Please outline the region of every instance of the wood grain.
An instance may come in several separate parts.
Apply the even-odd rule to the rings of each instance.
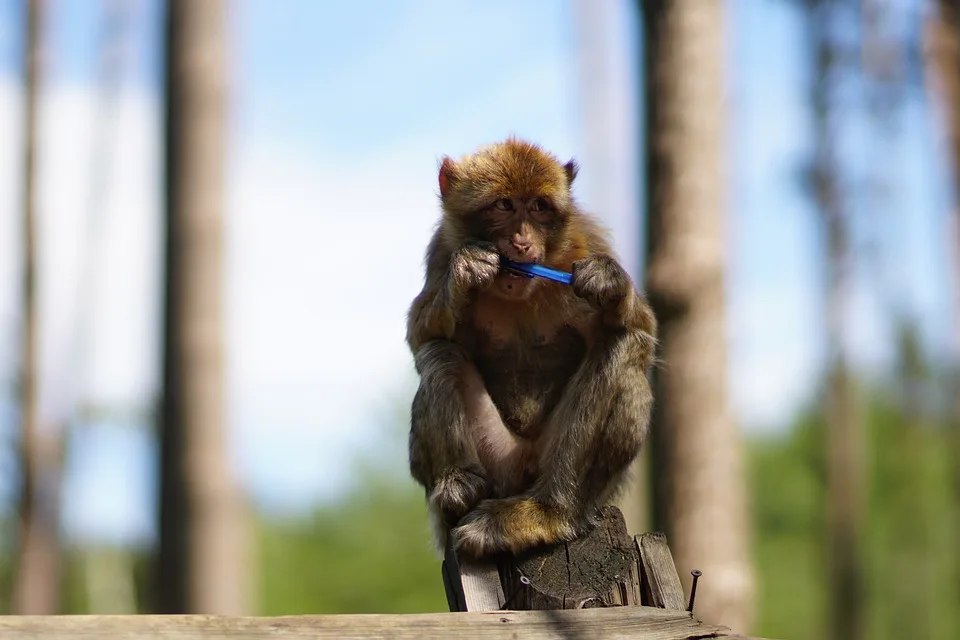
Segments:
[[[635,540],[642,566],[642,586],[644,594],[644,604],[674,610],[685,611],[687,604],[673,559],[664,533],[653,532],[636,536]]]
[[[427,638],[476,639],[522,638],[526,640],[571,640],[601,638],[612,640],[681,640],[710,637],[730,637],[726,628],[701,623],[684,612],[638,606],[573,610],[471,613],[259,617],[229,617],[194,615],[172,616],[0,616],[0,638],[7,640],[149,640],[241,640],[266,639],[300,640],[389,638],[400,640]]]
[[[510,610],[573,609],[633,605],[641,605],[637,555],[627,531],[622,513],[615,507],[606,507],[598,524],[592,531],[572,542],[538,550],[500,565],[500,577]]]
[[[686,601],[666,538],[662,533],[648,533],[632,538],[628,535],[622,513],[613,505],[604,509],[595,528],[573,542],[535,549],[519,557],[508,557],[483,563],[458,558],[451,548],[447,550],[441,570],[450,610],[459,612],[551,610],[643,605],[685,611]]]
[[[496,564],[470,562],[459,558],[448,543],[442,568],[446,589],[449,584],[448,601],[451,611],[470,612],[498,611],[505,605],[505,599]]]

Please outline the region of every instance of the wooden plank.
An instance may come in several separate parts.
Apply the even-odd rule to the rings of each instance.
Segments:
[[[452,600],[455,605],[450,607],[450,611],[465,612],[474,612],[497,611],[503,607],[505,600],[496,564],[471,562],[459,559],[449,543],[445,551],[444,570],[451,587],[451,593],[448,593],[448,605]]]
[[[267,617],[175,616],[0,616],[0,638],[7,640],[157,640],[302,640],[391,638],[397,640],[436,638],[491,640],[509,637],[531,640],[559,640],[573,638],[603,638],[607,640],[684,640],[709,637],[726,637],[728,629],[699,622],[684,612],[638,606],[592,609],[512,612],[411,614],[401,615],[346,615]]]
[[[641,564],[641,583],[645,604],[670,610],[686,611],[687,604],[676,568],[665,535],[659,532],[652,532],[636,536],[635,541]]]

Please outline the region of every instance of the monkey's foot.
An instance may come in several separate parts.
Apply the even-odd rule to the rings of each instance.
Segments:
[[[482,501],[475,509],[466,515],[452,532],[454,548],[459,552],[477,558],[507,552],[516,555],[537,546],[553,544],[574,539],[577,532],[570,519],[563,514],[548,508],[531,498],[508,498]]]
[[[451,527],[470,510],[489,494],[490,490],[489,482],[482,470],[469,468],[453,469],[438,481],[430,495],[429,501],[439,512]]]

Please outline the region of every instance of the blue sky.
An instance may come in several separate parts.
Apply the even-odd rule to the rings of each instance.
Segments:
[[[391,435],[402,429],[414,379],[403,337],[403,315],[420,285],[422,252],[436,217],[435,169],[441,154],[457,155],[511,133],[532,138],[562,156],[581,160],[576,196],[614,229],[620,254],[635,276],[640,273],[635,107],[637,39],[630,1],[593,2],[590,16],[576,2],[544,0],[518,2],[241,0],[229,18],[232,74],[226,185],[228,347],[228,410],[232,457],[244,485],[265,509],[293,510],[343,490],[356,452],[369,447],[393,465],[404,466],[406,448]],[[55,0],[51,20],[41,215],[45,237],[44,407],[49,424],[65,420],[75,400],[135,409],[150,405],[156,392],[159,270],[158,0],[132,1],[130,48],[115,116],[103,121],[112,138],[106,195],[94,236],[88,234],[90,165],[96,130],[98,2]],[[813,396],[822,354],[818,226],[795,175],[810,145],[801,25],[785,1],[735,0],[728,15],[728,200],[730,393],[735,414],[748,432],[782,429],[799,405]],[[895,195],[883,211],[861,211],[864,231],[880,228],[898,243],[883,253],[882,280],[908,312],[920,319],[929,351],[942,355],[950,341],[950,258],[945,241],[948,207],[940,158],[922,94],[910,99],[893,152],[881,150],[860,125],[850,127],[850,146],[868,167],[884,168],[894,179]],[[141,423],[88,424],[74,435],[65,491],[66,527],[78,539],[147,539],[151,533],[154,449]],[[16,143],[0,148],[0,378],[10,380],[16,355]],[[849,345],[862,367],[873,372],[890,358],[889,331],[880,314],[884,300],[863,269],[850,302]],[[18,139],[19,2],[0,0],[0,140]],[[84,256],[94,256],[93,303],[79,305],[75,297]],[[608,25],[607,36],[582,48],[577,20],[585,17]],[[12,433],[14,418],[0,412],[0,429]],[[605,64],[584,74],[584,56]],[[88,317],[88,331],[74,334],[78,318]],[[590,87],[598,99],[582,101],[582,87]]]

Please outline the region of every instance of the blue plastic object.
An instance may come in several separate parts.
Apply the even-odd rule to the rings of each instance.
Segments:
[[[501,256],[500,262],[502,267],[530,277],[536,276],[541,277],[565,284],[571,284],[572,279],[572,275],[569,273],[549,268],[541,265],[515,262]]]

